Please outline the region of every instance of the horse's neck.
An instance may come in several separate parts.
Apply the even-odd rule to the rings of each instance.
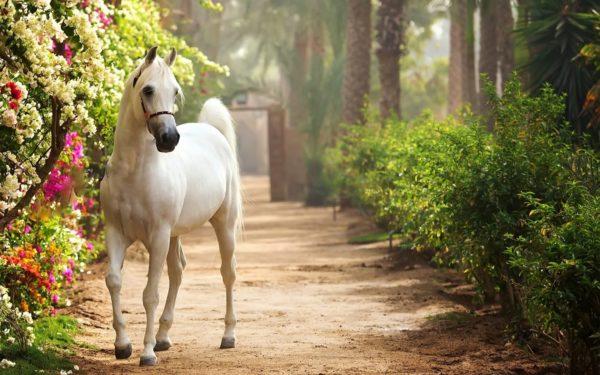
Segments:
[[[115,164],[129,173],[139,169],[141,163],[146,159],[148,136],[145,126],[137,123],[130,106],[123,104],[120,111],[118,122],[116,127],[113,153],[111,158],[113,166]]]

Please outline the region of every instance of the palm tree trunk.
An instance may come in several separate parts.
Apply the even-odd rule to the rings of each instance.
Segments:
[[[377,37],[378,47],[376,52],[379,64],[379,72],[381,88],[380,111],[382,117],[386,118],[393,114],[400,118],[400,59],[404,42],[404,18],[405,0],[381,0],[381,4],[378,10]]]
[[[371,42],[371,0],[348,0],[348,17],[346,31],[346,62],[343,81],[343,90],[342,118],[344,122],[349,124],[364,123],[363,111],[364,101],[370,90],[370,64]]]
[[[514,36],[513,32],[514,26],[514,19],[512,13],[511,0],[497,0],[499,24],[503,26],[498,28],[498,40],[500,63],[500,73],[502,81],[502,88],[504,88],[505,83],[509,80],[515,67],[515,55]]]
[[[467,53],[466,46],[466,0],[453,0],[450,6],[450,48],[448,86],[448,108],[450,112],[453,112],[463,104],[465,78],[464,73],[465,62]]]
[[[476,0],[466,0],[466,12],[464,21],[466,22],[464,27],[465,31],[465,56],[463,60],[463,99],[465,103],[469,103],[472,107],[476,103],[477,99],[475,64],[475,41],[474,16],[476,5]]]
[[[497,0],[488,0],[483,2],[481,8],[481,31],[479,69],[480,73],[486,76],[490,80],[495,88],[497,81],[499,54],[498,53],[498,40],[497,33],[498,17],[496,4]],[[481,114],[487,114],[489,110],[485,90],[481,89],[479,97],[479,110]],[[488,130],[493,130],[493,124],[490,120],[488,123]]]

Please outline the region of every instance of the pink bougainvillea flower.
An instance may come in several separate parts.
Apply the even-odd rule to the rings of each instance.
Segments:
[[[73,281],[73,272],[71,268],[69,267],[68,267],[63,271],[63,275],[67,281],[69,283]]]
[[[12,222],[10,223],[6,226],[6,229],[10,231],[14,229],[13,228]]]
[[[81,9],[82,8],[86,8],[90,4],[90,0],[82,0],[80,4]]]
[[[92,198],[88,198],[87,201],[87,206],[88,208],[92,208],[94,206],[95,202],[96,201]]]
[[[83,157],[84,156],[83,151],[83,145],[80,143],[76,143],[73,148],[72,156],[72,160],[73,164],[78,165],[80,165],[80,161]]]
[[[48,280],[50,284],[54,284],[56,281],[54,274],[51,272],[49,272],[48,275]]]
[[[73,144],[73,140],[78,137],[78,133],[76,132],[68,132],[65,136],[65,147],[71,147]]]
[[[52,316],[55,316],[57,312],[58,311],[54,308],[52,308],[50,312],[51,317]]]
[[[55,257],[53,256],[51,256],[49,260],[50,264],[54,264],[55,262]]]
[[[111,25],[112,21],[113,21],[111,17],[106,16],[101,10],[96,10],[96,14],[97,13],[101,23],[103,24],[103,28],[106,28]]]
[[[72,63],[72,56],[73,54],[69,44],[67,43],[65,43],[63,49],[63,56],[65,59],[68,65],[71,65]]]
[[[59,296],[55,294],[54,293],[51,297],[52,303],[54,304],[58,304],[59,300]]]
[[[73,259],[71,258],[69,258],[68,261],[69,264],[71,269],[75,268],[75,263]]]
[[[88,251],[92,251],[94,249],[94,245],[90,242],[88,242],[90,241],[86,242],[86,247]]]
[[[38,254],[41,254],[42,253],[42,249],[39,245],[35,245],[34,248]]]
[[[27,225],[24,228],[24,234],[29,234],[32,230],[31,226]]]
[[[62,174],[58,168],[53,168],[50,173],[45,183],[43,184],[42,189],[46,200],[51,200],[61,193],[65,191],[71,187],[71,177],[66,174]]]
[[[25,258],[26,256],[26,254],[24,250],[20,250],[18,254],[21,259]]]

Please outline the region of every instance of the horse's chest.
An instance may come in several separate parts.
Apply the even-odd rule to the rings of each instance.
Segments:
[[[149,238],[150,233],[162,225],[168,225],[172,218],[169,212],[173,209],[175,202],[167,201],[165,195],[154,186],[150,185],[141,185],[126,181],[121,181],[117,184],[112,184],[110,191],[110,209],[112,218],[120,223],[120,225],[125,235],[131,238],[140,239]]]

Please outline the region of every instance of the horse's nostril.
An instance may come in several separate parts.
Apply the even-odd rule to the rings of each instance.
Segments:
[[[178,143],[180,139],[180,135],[177,131],[176,136],[176,143]]]
[[[164,143],[168,143],[169,139],[168,133],[163,133],[161,136],[161,141]]]

